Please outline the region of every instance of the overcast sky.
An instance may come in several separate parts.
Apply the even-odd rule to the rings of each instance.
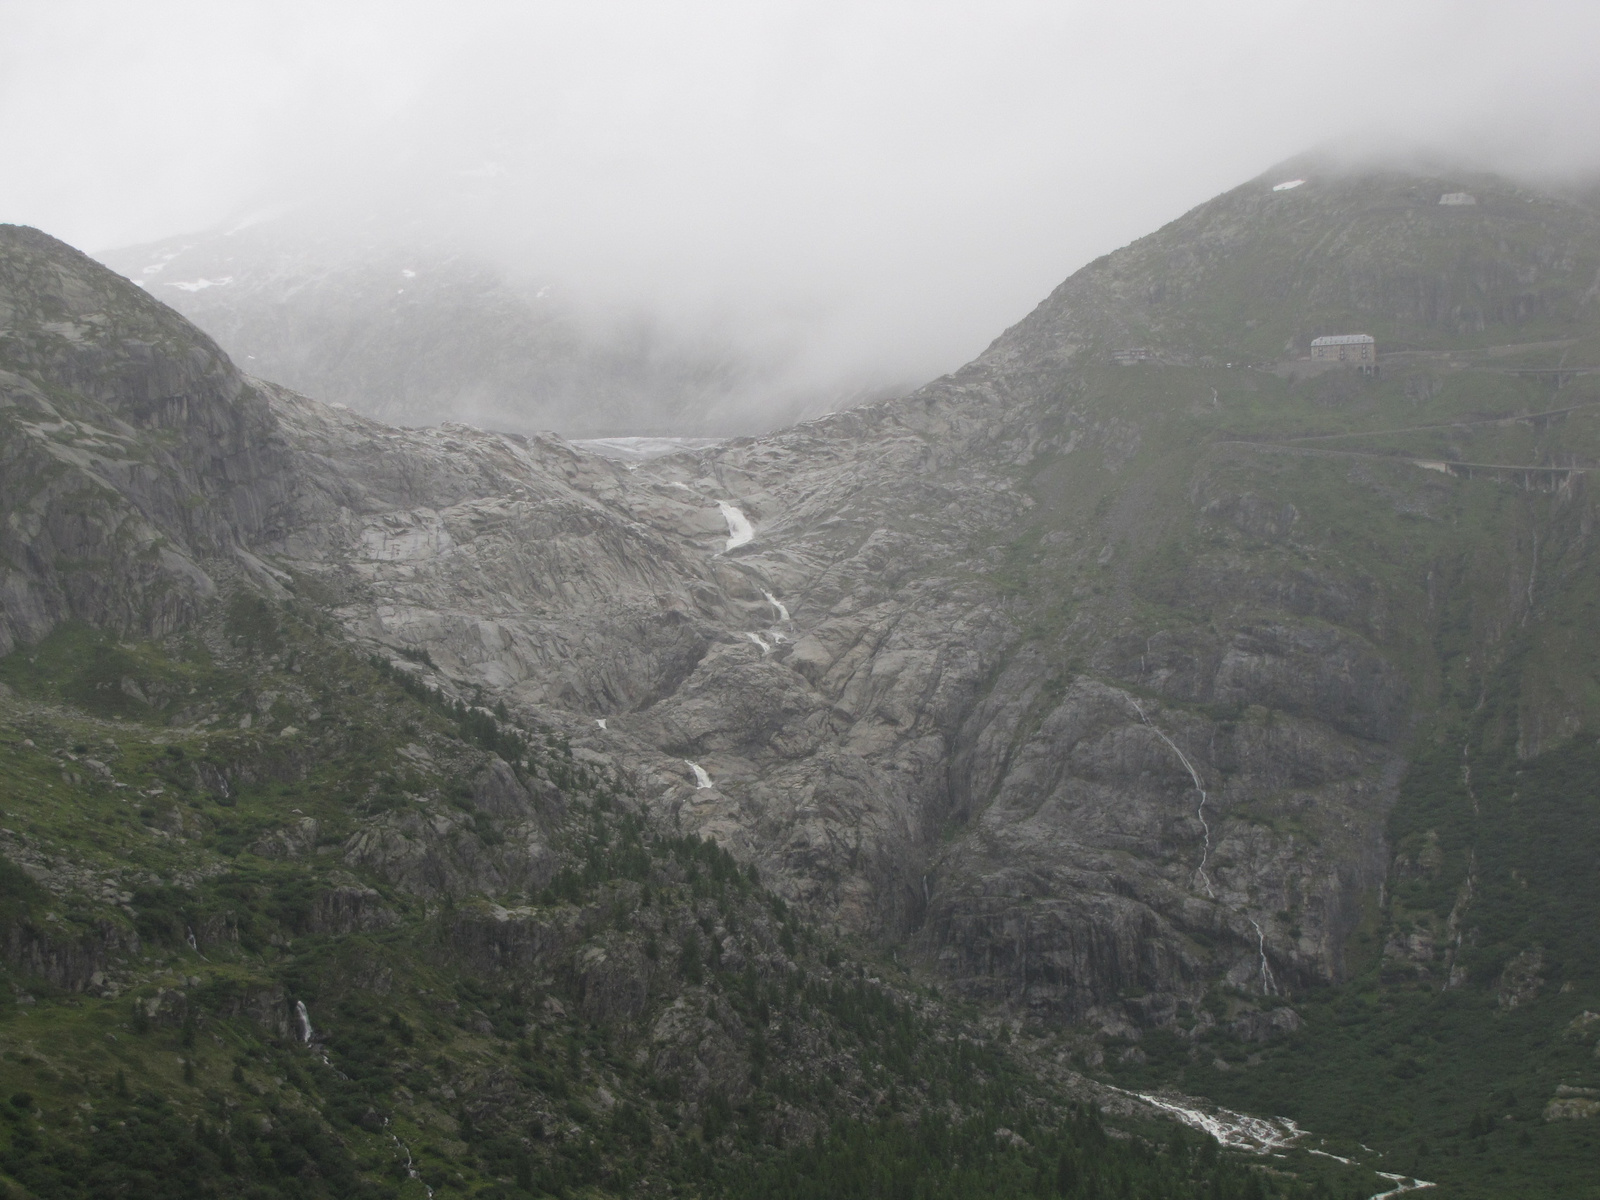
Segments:
[[[90,251],[214,226],[249,213],[337,201],[389,212],[405,204],[498,238],[554,275],[601,293],[812,328],[834,358],[919,380],[967,360],[1077,267],[1286,157],[1330,140],[1429,144],[1512,170],[1594,169],[1600,152],[1600,4],[1592,0],[1219,0],[727,2],[336,2],[0,0],[0,220],[35,224]]]

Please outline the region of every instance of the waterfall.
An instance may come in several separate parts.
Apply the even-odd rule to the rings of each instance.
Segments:
[[[754,530],[751,523],[741,510],[723,501],[719,501],[718,506],[728,526],[729,535],[724,550],[729,551],[752,541],[754,537]]]
[[[391,1129],[390,1135],[395,1144],[405,1155],[405,1160],[403,1167],[408,1177],[422,1183],[427,1195],[431,1199],[434,1194],[433,1188],[421,1180],[419,1173],[415,1167],[413,1157],[408,1145],[399,1138]],[[389,1129],[391,1119],[384,1117],[384,1129]]]
[[[690,767],[695,777],[697,790],[710,788],[714,786],[709,775],[704,768],[694,761],[685,759],[685,763]]]
[[[1257,933],[1258,937],[1258,954],[1264,994],[1278,994],[1278,989],[1270,968],[1264,948],[1264,934],[1261,928],[1254,918],[1249,918],[1251,924]]]
[[[1196,814],[1203,830],[1203,848],[1202,857],[1196,873],[1210,897],[1214,898],[1215,894],[1206,871],[1210,848],[1209,825],[1204,816],[1207,794],[1196,770],[1181,749],[1158,727],[1151,722],[1137,702],[1129,699],[1144,724],[1155,732],[1174,753],[1188,772],[1200,798]]]
[[[302,1042],[309,1043],[313,1035],[313,1028],[310,1021],[307,1007],[303,1001],[297,1000],[295,1006],[296,1017],[300,1028],[300,1035]]]

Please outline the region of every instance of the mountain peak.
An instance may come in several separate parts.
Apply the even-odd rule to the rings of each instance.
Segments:
[[[1196,207],[1159,230],[1080,269],[992,347],[987,356],[1002,361],[1108,360],[1119,351],[1143,347],[1169,362],[1263,364],[1297,356],[1320,334],[1371,332],[1384,349],[1436,350],[1596,336],[1596,285],[1600,280],[1600,216],[1587,205],[1498,176],[1480,173],[1350,165],[1309,154],[1290,160]]]

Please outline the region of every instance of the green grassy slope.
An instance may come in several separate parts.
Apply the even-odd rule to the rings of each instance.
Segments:
[[[1386,895],[1374,898],[1370,922],[1353,937],[1354,977],[1345,985],[1294,998],[1305,1025],[1291,1037],[1263,1047],[1219,1037],[1195,1049],[1175,1038],[1144,1040],[1147,1063],[1121,1071],[1129,1080],[1167,1082],[1244,1108],[1291,1114],[1308,1129],[1380,1150],[1395,1170],[1437,1181],[1447,1196],[1583,1197],[1599,1194],[1600,1128],[1586,1106],[1559,1103],[1600,1086],[1600,753],[1588,738],[1526,761],[1471,745],[1471,792],[1464,781],[1462,745],[1446,740],[1420,754],[1391,818],[1396,863]],[[1433,944],[1443,952],[1424,956],[1416,948]]]
[[[1249,1111],[1288,1114],[1344,1155],[1440,1183],[1439,1196],[1600,1196],[1600,1100],[1600,981],[1600,750],[1600,642],[1593,636],[1600,599],[1591,468],[1600,464],[1600,378],[1520,376],[1473,361],[1398,360],[1374,380],[1342,374],[1295,382],[1264,372],[1154,365],[1090,368],[1060,403],[1096,450],[1125,422],[1121,455],[1075,451],[1032,475],[1033,525],[1011,544],[997,581],[1030,617],[1032,645],[1053,656],[1062,672],[1089,671],[1138,687],[1144,647],[1203,645],[1220,629],[1265,619],[1354,630],[1406,676],[1411,724],[1398,732],[1411,764],[1389,819],[1387,876],[1345,952],[1350,978],[1339,986],[1292,996],[1303,1027],[1268,1044],[1241,1041],[1221,1027],[1197,1042],[1184,1029],[1147,1031],[1133,1054],[1113,1040],[1105,1070],[1124,1085],[1171,1086]],[[1207,1002],[1228,1013],[1272,1002],[1217,987]],[[1115,613],[1123,656],[1106,655],[1107,612]],[[1310,814],[1295,830],[1301,836],[1330,836]],[[1265,710],[1219,714],[1232,721],[1272,721]]]
[[[76,625],[0,662],[0,928],[6,951],[0,1022],[0,1188],[17,1197],[592,1195],[1223,1196],[1358,1194],[1368,1177],[1308,1159],[1297,1174],[1274,1173],[1157,1126],[1106,1130],[1066,1074],[1040,1069],[995,1033],[902,974],[820,939],[719,849],[655,825],[619,784],[576,762],[558,738],[434,695],[399,667],[354,655],[313,608],[239,595],[186,635],[164,643],[125,641]],[[350,845],[399,832],[415,812],[427,821],[440,862],[412,885],[397,885],[392,868],[352,861]],[[451,884],[451,869],[484,861],[532,833],[550,850],[540,869],[487,894]],[[543,798],[531,816],[491,811],[473,785],[496,755]]]

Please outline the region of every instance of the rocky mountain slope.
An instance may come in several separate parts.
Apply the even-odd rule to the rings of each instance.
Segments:
[[[1498,181],[1409,173],[1349,175],[1297,162],[1241,187],[1077,274],[972,365],[915,393],[764,436],[624,467],[561,443],[452,426],[402,431],[241,376],[205,337],[105,271],[32,231],[8,231],[5,256],[6,644],[28,647],[68,621],[169,643],[232,598],[314,613],[407,688],[550,739],[622,795],[657,836],[707,836],[809,923],[908,967],[1093,1070],[1217,1061],[1208,1087],[1298,1034],[1312,997],[1374,969],[1495,1005],[1535,976],[1519,1017],[1557,1030],[1600,1001],[1581,953],[1559,957],[1535,916],[1485,906],[1479,850],[1417,797],[1418,761],[1544,762],[1592,726],[1597,661],[1584,617],[1596,600],[1588,469],[1597,462],[1600,219],[1586,206]],[[553,880],[559,857],[533,829],[486,852],[402,805],[325,843],[340,868],[406,895],[490,901],[509,914]],[[179,703],[181,687],[129,677],[117,693],[185,731],[244,727],[294,742],[328,710],[313,690]],[[1291,356],[1320,332],[1379,335],[1380,375],[1312,371]],[[1529,1086],[1593,1087],[1587,1044],[1574,1040]],[[283,847],[322,841],[278,811]],[[331,822],[349,797],[317,794]],[[520,812],[478,799],[491,823]],[[399,743],[380,770],[411,767]],[[1539,1137],[1587,1137],[1577,1122]],[[507,770],[538,771],[502,747]],[[1433,890],[1399,900],[1411,877]],[[1437,203],[1468,189],[1474,206]]]

